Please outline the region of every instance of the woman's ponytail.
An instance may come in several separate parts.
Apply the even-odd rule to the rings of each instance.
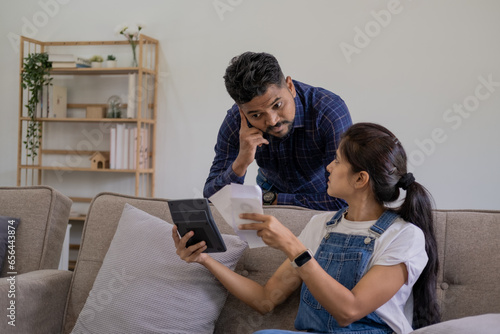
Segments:
[[[406,196],[404,201],[397,211],[397,212],[405,221],[410,222],[417,226],[423,231],[425,238],[425,249],[428,256],[428,261],[424,269],[419,278],[413,287],[414,308],[413,327],[416,329],[436,323],[440,321],[440,313],[436,295],[437,278],[439,263],[438,265],[437,243],[435,238],[431,197],[426,188],[417,182],[413,182],[406,188]]]

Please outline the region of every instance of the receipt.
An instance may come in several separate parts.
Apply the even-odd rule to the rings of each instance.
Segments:
[[[250,248],[254,248],[266,246],[255,230],[242,230],[238,229],[239,224],[258,223],[260,222],[239,218],[240,213],[256,213],[263,214],[262,201],[262,192],[260,187],[256,185],[244,185],[232,183],[224,187],[214,194],[209,199],[214,205],[228,224],[232,227],[237,235],[243,240],[247,242]]]

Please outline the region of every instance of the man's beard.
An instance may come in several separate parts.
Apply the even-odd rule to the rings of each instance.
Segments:
[[[276,125],[267,127],[265,131],[265,133],[278,137],[282,137],[289,133],[293,126],[293,121],[289,121],[286,120],[276,123]],[[277,136],[274,134],[274,129],[277,128],[278,128],[283,125],[287,126],[287,128],[286,132],[282,132],[279,136]]]

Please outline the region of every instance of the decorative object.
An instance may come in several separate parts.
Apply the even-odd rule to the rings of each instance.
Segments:
[[[121,107],[122,101],[120,97],[116,95],[113,95],[108,99],[107,104],[108,102],[108,107],[107,118],[121,118]]]
[[[27,153],[27,157],[31,157],[32,162],[33,164],[36,156],[37,156],[42,134],[41,123],[36,121],[37,115],[37,110],[39,106],[43,88],[51,85],[52,78],[50,76],[50,72],[51,64],[48,60],[48,53],[32,53],[24,58],[23,69],[21,73],[22,81],[21,85],[23,89],[27,89],[29,98],[27,103],[25,106],[27,109],[27,115],[30,119],[27,125],[26,138],[24,142]]]
[[[109,164],[110,160],[109,157],[109,153],[105,152],[101,152],[97,151],[97,152],[93,153],[91,157],[90,156],[91,164],[91,169],[109,169]]]
[[[86,109],[86,118],[95,119],[105,118],[105,109],[104,107],[96,106],[87,106]]]
[[[84,306],[73,329],[73,333],[213,333],[215,323],[226,300],[227,291],[206,268],[198,264],[186,263],[177,256],[172,234],[172,224],[136,208],[129,204],[125,205],[115,233]],[[247,244],[236,236],[223,234],[223,238],[227,248],[226,252],[210,254],[215,259],[233,271]]]
[[[136,54],[136,48],[139,38],[140,32],[144,27],[144,25],[140,24],[137,24],[133,25],[122,25],[117,27],[116,31],[120,34],[124,35],[126,37],[130,44],[132,48],[133,56],[133,60],[131,66],[132,67],[138,67],[138,64]]]
[[[113,55],[109,55],[107,56],[106,67],[109,68],[115,68],[117,63],[116,61],[116,57]]]
[[[98,55],[95,55],[90,58],[91,63],[91,67],[94,68],[100,68],[102,64],[103,60],[103,58],[102,57]]]
[[[67,118],[67,87],[63,86],[53,85],[49,90],[48,98],[48,102],[49,108],[48,117],[53,118]]]

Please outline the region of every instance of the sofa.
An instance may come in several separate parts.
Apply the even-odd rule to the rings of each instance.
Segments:
[[[66,303],[66,294],[57,293],[61,290],[67,291],[71,282],[72,272],[57,270],[59,263],[72,203],[71,199],[53,188],[45,186],[33,186],[31,187],[0,187],[0,216],[18,218],[20,222],[14,234],[13,246],[14,254],[13,267],[7,266],[5,262],[0,276],[0,307],[1,311],[0,324],[0,333],[56,333],[56,326],[51,319],[58,307]],[[8,321],[17,326],[9,325]],[[56,315],[62,318],[62,313]],[[14,271],[16,275],[9,274]],[[57,325],[61,322],[59,318]]]
[[[444,323],[414,331],[418,333],[469,333],[500,333],[500,243],[496,240],[500,235],[500,211],[462,210],[435,210],[435,224],[441,265],[437,288]],[[0,332],[19,333],[71,333],[93,287],[116,231],[126,204],[166,221],[172,222],[166,199],[134,197],[112,193],[100,193],[92,200],[84,226],[80,250],[73,275],[66,271],[50,271],[57,278],[57,283],[41,278],[36,283],[18,280],[18,290],[29,289],[30,284],[58,286],[49,299],[34,293],[29,303],[50,309],[50,317],[34,312],[35,308],[19,308],[17,316],[21,319],[15,329],[7,327],[3,318],[0,322]],[[275,328],[292,330],[300,296],[297,291],[269,314],[261,315],[229,294],[215,323],[214,333],[252,333],[260,329]],[[265,282],[286,257],[279,251],[266,247],[244,250],[234,270],[242,275],[261,283]],[[290,206],[270,206],[264,208],[264,212],[275,216],[294,233],[298,235],[309,219],[319,211]],[[212,207],[212,213],[222,234],[234,234],[234,230],[225,223],[217,210]],[[43,326],[43,331],[33,330]],[[185,264],[189,266],[196,266],[199,264]],[[0,299],[6,295],[3,290]],[[105,307],[112,307],[110,302]]]

